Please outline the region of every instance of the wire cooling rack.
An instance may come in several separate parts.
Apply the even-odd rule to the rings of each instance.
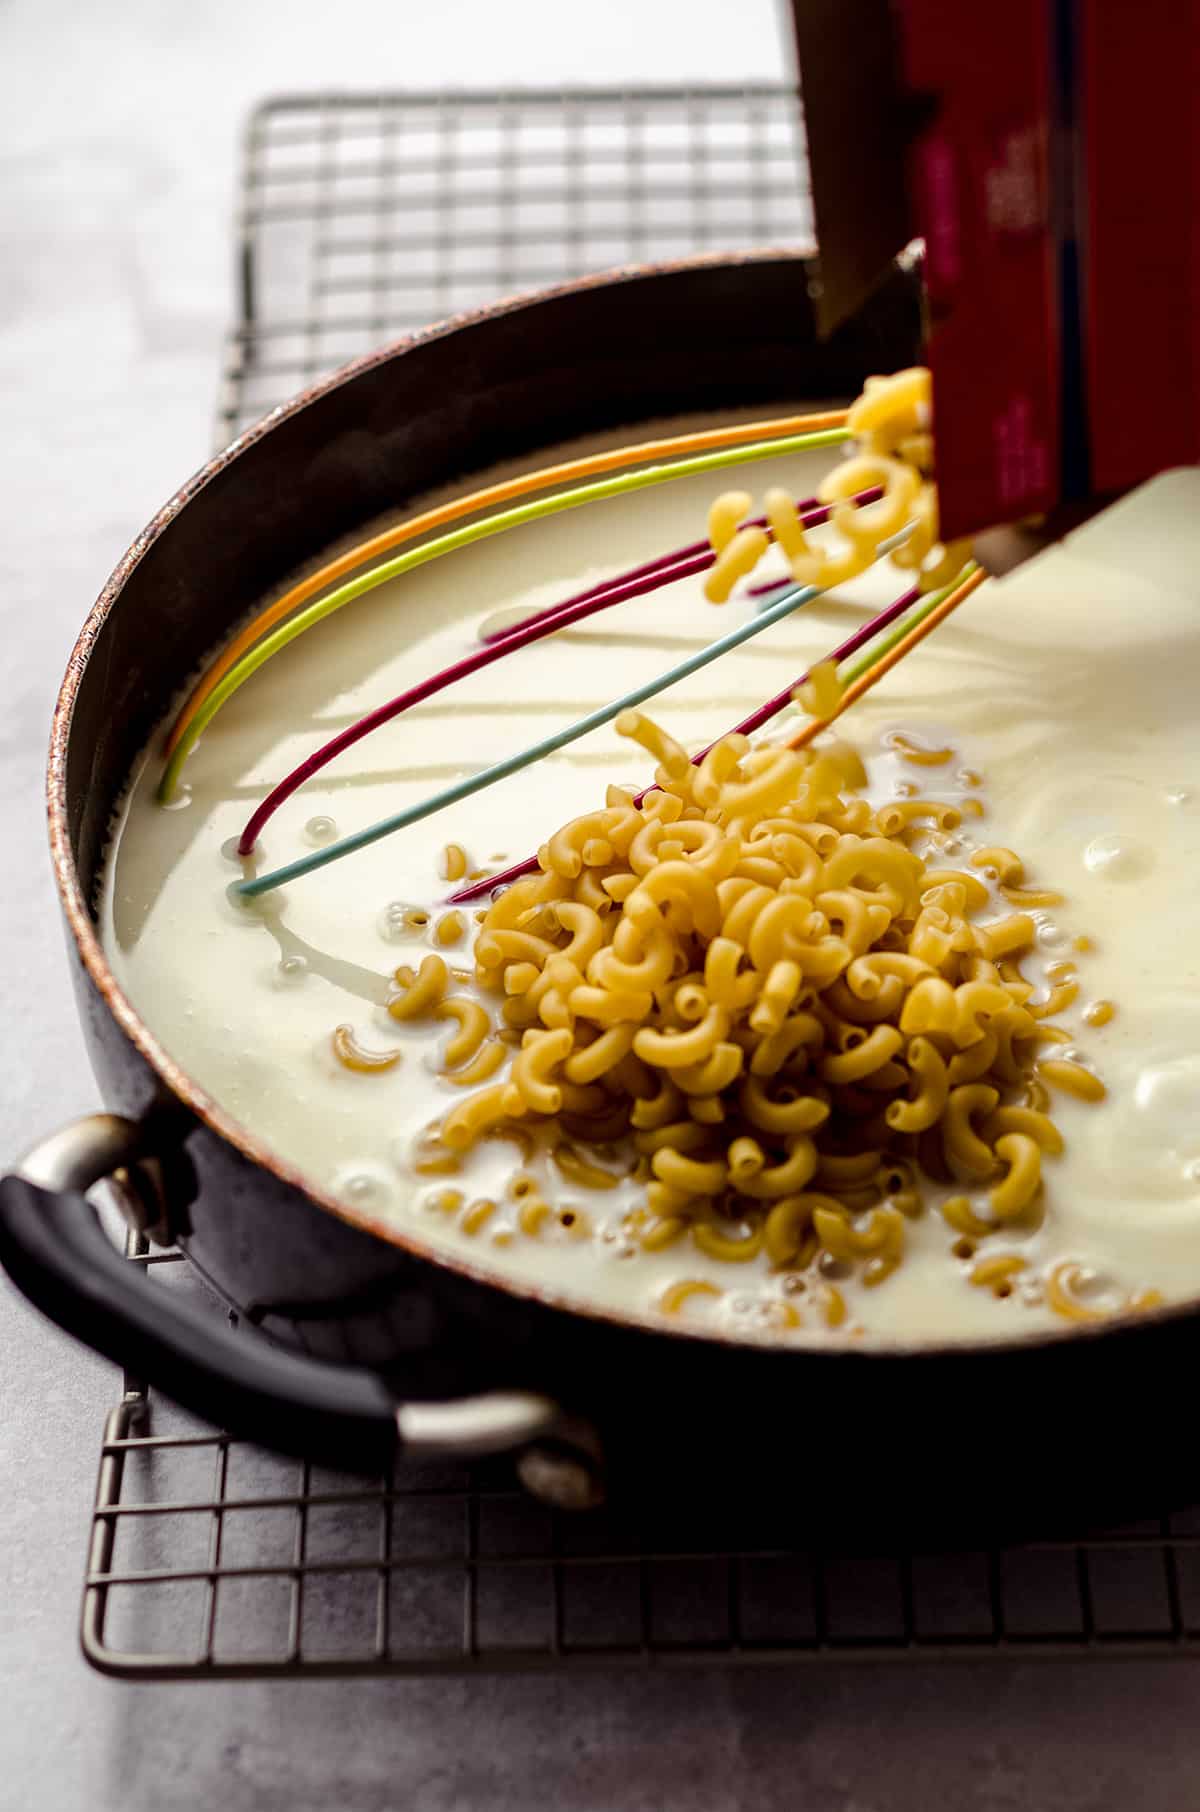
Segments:
[[[798,100],[793,89],[774,84],[731,87],[294,96],[272,100],[255,111],[248,128],[238,226],[240,319],[233,333],[219,419],[220,442],[313,379],[406,330],[505,295],[633,261],[768,244],[813,245],[812,207]]]
[[[1069,1540],[980,1552],[846,1557],[765,1547],[722,1552],[679,1545],[649,1552],[598,1514],[558,1517],[523,1496],[503,1469],[398,1469],[371,1483],[279,1459],[195,1422],[130,1377],[104,1431],[83,1601],[83,1652],[102,1672],[130,1678],[309,1676],[791,1663],[805,1660],[1060,1655],[1193,1655],[1200,1651],[1200,1510]],[[221,442],[305,383],[409,327],[515,290],[654,255],[772,243],[811,244],[811,213],[797,97],[789,88],[759,86],[700,90],[288,97],[266,103],[250,121],[239,220],[239,320],[232,334],[217,423]],[[204,1293],[187,1266],[132,1241],[131,1260],[153,1266],[156,1286]]]
[[[1200,1649],[1200,1510],[1069,1540],[951,1554],[842,1555],[764,1546],[724,1552],[686,1542],[646,1549],[599,1514],[554,1514],[516,1490],[506,1469],[398,1466],[390,1477],[367,1482],[273,1456],[194,1422],[131,1380],[106,1422],[83,1603],[83,1652],[101,1671],[128,1678],[217,1678],[768,1665],[806,1661],[1055,1656],[1195,1655]],[[187,1267],[131,1243],[133,1261],[155,1265],[157,1287],[202,1290]]]

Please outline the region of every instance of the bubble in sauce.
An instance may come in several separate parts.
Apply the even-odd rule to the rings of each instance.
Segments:
[[[1044,949],[1052,951],[1063,948],[1069,943],[1069,933],[1053,920],[1045,918],[1037,926],[1035,935],[1037,943]]]
[[[320,846],[334,839],[337,833],[337,825],[331,816],[319,814],[310,818],[304,825],[304,835],[311,844]]]
[[[403,917],[405,908],[398,902],[390,902],[379,916],[379,933],[386,941],[399,941],[407,935]]]
[[[1119,1158],[1122,1168],[1135,1173],[1146,1191],[1162,1199],[1181,1199],[1183,1189],[1192,1190],[1200,1180],[1200,1054],[1162,1051],[1155,1060],[1142,1065],[1132,1091],[1133,1114],[1125,1121]]]
[[[1192,797],[1191,789],[1182,786],[1167,790],[1165,796],[1166,802],[1173,806],[1179,806],[1189,803]]]
[[[1103,879],[1115,881],[1129,881],[1143,875],[1152,865],[1152,859],[1143,846],[1129,839],[1111,833],[1092,838],[1085,847],[1083,857],[1085,867],[1093,874]]]
[[[407,942],[420,935],[429,925],[430,915],[427,909],[402,901],[392,901],[383,909],[378,922],[379,935],[387,942]]]
[[[359,1167],[351,1167],[339,1171],[334,1177],[334,1188],[337,1193],[358,1206],[372,1206],[383,1202],[391,1191],[380,1176]]]
[[[1189,1124],[1200,1131],[1200,1060],[1189,1054],[1144,1067],[1139,1075],[1134,1088],[1134,1102],[1139,1110],[1153,1114],[1159,1121],[1161,1130],[1166,1132],[1169,1124],[1176,1133]]]
[[[295,953],[289,953],[282,956],[274,968],[271,979],[276,987],[294,987],[305,979],[309,970],[308,962],[303,956]]]

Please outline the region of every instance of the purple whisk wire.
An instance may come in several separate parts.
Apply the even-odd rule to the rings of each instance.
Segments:
[[[237,846],[239,855],[250,855],[267,823],[286,800],[337,756],[412,707],[496,661],[593,614],[707,569],[716,559],[708,541],[699,541],[602,583],[533,615],[507,630],[487,638],[479,648],[368,713],[316,749],[281,780],[258,805],[243,830]],[[828,520],[829,508],[806,499],[796,506],[806,528]],[[875,501],[882,493],[874,487],[856,496],[855,504]]]
[[[567,599],[534,613],[508,628],[480,637],[485,644],[500,640],[515,630],[546,622],[563,614],[614,586],[637,580],[658,573],[676,564],[711,552],[708,539],[702,539],[670,553],[660,556],[626,572],[617,580],[602,581]],[[833,506],[823,504],[815,497],[795,501],[795,506],[804,528],[820,526],[829,520]],[[869,487],[850,499],[857,507],[878,501],[883,495],[882,487]],[[742,595],[754,596],[791,581],[785,577],[750,589]],[[745,519],[739,527],[768,527],[765,515]]]
[[[904,613],[921,595],[919,585],[914,585],[898,599],[864,623],[823,659],[839,663],[849,658]],[[750,735],[777,716],[791,702],[794,691],[810,677],[811,667],[738,723],[691,757],[692,765],[698,765],[719,741],[731,734]],[[536,855],[458,890],[449,896],[448,903],[452,905],[469,903],[538,869],[538,861]],[[634,803],[638,806],[655,787],[649,786],[635,796]]]
[[[297,790],[338,755],[412,707],[496,661],[612,605],[704,570],[714,559],[706,543],[706,552],[636,581],[608,586],[572,603],[567,611],[533,620],[484,645],[363,716],[313,752],[272,789],[248,820],[238,844],[238,854],[247,855],[253,850],[261,831],[278,808]]]
[[[666,555],[657,557],[620,575],[616,580],[608,579],[517,621],[506,628],[490,632],[479,637],[484,646],[502,640],[516,631],[547,623],[562,616],[576,606],[598,597],[617,586],[653,577],[661,584],[668,581],[660,576],[674,566],[711,552],[708,541],[702,539]]]

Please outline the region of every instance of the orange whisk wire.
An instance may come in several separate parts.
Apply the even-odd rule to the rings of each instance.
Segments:
[[[879,681],[981,585],[989,575],[977,568],[846,689],[833,712],[828,717],[810,720],[788,743],[789,748],[798,749],[806,746]]]
[[[167,738],[164,753],[170,758],[193,718],[222,679],[267,632],[327,586],[333,584],[362,565],[417,537],[474,513],[553,486],[663,458],[747,444],[755,441],[843,427],[848,411],[841,409],[724,426],[605,450],[501,481],[424,511],[356,545],[305,578],[257,614],[208,667],[184,703]]]

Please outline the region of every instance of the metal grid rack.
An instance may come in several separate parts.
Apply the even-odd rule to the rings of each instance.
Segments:
[[[777,84],[681,89],[461,92],[283,97],[259,107],[249,123],[238,223],[240,318],[233,332],[219,415],[220,443],[314,378],[414,327],[503,296],[647,258],[766,245],[813,245],[812,210],[799,106],[795,90]]]
[[[1064,1540],[953,1554],[843,1555],[762,1545],[721,1551],[680,1541],[650,1550],[599,1514],[553,1514],[515,1490],[508,1469],[397,1466],[391,1477],[364,1481],[273,1456],[193,1421],[131,1381],[106,1422],[83,1603],[83,1652],[100,1671],[127,1678],[301,1677],[786,1664],[811,1661],[1200,1654],[1200,1510]],[[177,1253],[153,1254],[131,1245],[133,1261],[154,1264],[161,1287],[201,1290]]]
[[[130,1378],[105,1427],[83,1598],[83,1652],[102,1671],[131,1679],[308,1676],[791,1663],[806,1660],[1200,1653],[1200,1510],[1112,1531],[988,1552],[843,1557],[767,1546],[724,1553],[680,1544],[651,1552],[598,1515],[557,1517],[523,1497],[504,1469],[397,1469],[391,1478],[365,1482],[278,1459],[193,1421]],[[497,295],[660,253],[812,241],[798,98],[788,87],[656,91],[295,97],[268,102],[250,122],[239,226],[240,317],[232,335],[217,427],[222,441],[303,384],[410,327]],[[130,1245],[131,1259],[154,1266],[156,1287],[202,1290],[179,1256]]]

